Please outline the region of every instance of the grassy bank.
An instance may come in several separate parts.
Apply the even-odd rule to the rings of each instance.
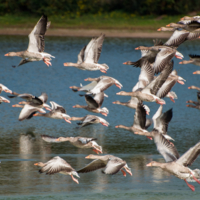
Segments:
[[[55,28],[79,29],[81,28],[86,29],[122,29],[151,32],[152,31],[156,31],[156,29],[167,24],[171,22],[176,22],[183,16],[137,16],[119,12],[114,12],[110,13],[102,14],[100,13],[95,15],[87,14],[89,15],[79,16],[78,14],[62,16],[47,16],[52,23],[51,28],[57,29]],[[7,28],[32,28],[41,16],[34,17],[32,16],[24,16],[6,15],[4,16],[0,16],[0,29]]]

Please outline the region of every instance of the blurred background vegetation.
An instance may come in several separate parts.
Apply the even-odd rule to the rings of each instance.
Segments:
[[[170,20],[178,19],[182,16],[186,15],[191,12],[195,12],[197,15],[200,8],[200,0],[135,0],[0,0],[0,23],[1,27],[11,26],[17,26],[24,25],[30,26],[25,22],[29,20],[31,26],[33,21],[44,13],[56,21],[55,28],[60,27],[68,28],[76,26],[81,27],[87,27],[106,28],[110,27],[127,28],[134,23],[135,26],[148,26],[150,22],[149,20],[154,20],[155,25],[159,27],[159,20],[163,21],[163,25],[165,23],[171,22]]]
[[[22,14],[36,15],[44,13],[48,13],[48,15],[80,15],[90,14],[105,13],[115,11],[119,11],[131,14],[140,15],[161,15],[165,14],[170,15],[176,15],[183,14],[194,11],[198,11],[200,8],[200,0],[140,0],[0,0],[0,15],[11,14]]]

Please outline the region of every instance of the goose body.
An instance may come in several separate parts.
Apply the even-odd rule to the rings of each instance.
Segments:
[[[195,181],[200,184],[200,170],[198,169],[192,170],[189,168],[187,167],[189,166],[193,163],[200,153],[200,142],[197,143],[197,144],[192,147],[185,153],[179,158],[173,158],[173,160],[166,163],[161,163],[154,161],[153,161],[146,165],[149,166],[155,166],[159,167],[163,170],[168,172],[180,179],[183,179],[186,183],[189,188],[193,191],[195,191],[195,187],[187,182],[190,181]]]
[[[64,66],[69,67],[67,66],[72,66],[78,68],[82,70],[86,70],[93,71],[99,70],[104,73],[109,69],[108,65],[104,64],[99,64],[98,61],[100,57],[103,43],[105,36],[106,35],[102,34],[97,38],[94,38],[90,41],[88,45],[84,47],[83,48],[80,52],[78,56],[78,60],[77,63],[73,63],[67,62],[69,63],[64,63]]]
[[[104,98],[104,92],[99,92],[101,93],[97,93],[93,98],[91,95],[86,95],[88,94],[82,95],[85,96],[85,101],[86,99],[87,106],[76,105],[72,107],[74,108],[83,108],[91,112],[97,113],[101,113],[102,115],[107,116],[108,112],[109,113],[108,109],[104,107],[102,108],[100,108],[103,102]]]
[[[50,103],[52,107],[50,112],[48,113],[37,113],[32,116],[40,116],[56,119],[64,119],[66,122],[71,123],[69,120],[70,116],[66,114],[66,111],[63,106],[61,106],[58,104],[52,101],[50,101]]]
[[[72,121],[78,121],[76,120],[81,121],[83,122],[79,123],[77,124],[81,126],[81,127],[88,126],[88,125],[100,123],[105,126],[108,126],[109,124],[106,120],[100,117],[93,115],[87,115],[84,117],[72,117],[68,119]]]
[[[10,98],[14,98],[19,97],[26,100],[26,101],[19,102],[19,104],[28,104],[32,106],[40,108],[44,108],[51,111],[50,105],[46,104],[48,97],[46,93],[42,93],[39,97],[33,96],[35,95],[25,93],[23,94],[19,94],[15,92],[12,92],[12,95],[8,96]]]
[[[68,141],[69,142],[74,146],[80,148],[87,148],[85,149],[91,148],[94,152],[98,153],[96,154],[102,153],[102,147],[96,143],[98,142],[94,141],[98,139],[94,138],[90,138],[78,136],[79,137],[53,137],[46,135],[41,135],[42,139],[47,142],[54,142],[52,143],[64,142]]]
[[[58,156],[57,156],[53,158],[52,159],[45,163],[40,162],[33,164],[42,168],[38,171],[41,173],[47,172],[46,173],[46,174],[51,175],[56,173],[60,173],[66,175],[70,175],[73,181],[74,181],[78,184],[79,184],[78,179],[74,178],[73,176],[80,178],[78,174],[75,169],[73,169],[69,163],[68,163],[63,159]]]
[[[43,15],[37,23],[29,35],[29,44],[27,50],[18,52],[10,52],[4,55],[7,56],[17,56],[22,58],[18,66],[22,65],[29,62],[38,61],[43,60],[44,62],[47,66],[51,65],[51,61],[50,63],[51,58],[55,58],[55,57],[49,54],[44,52],[45,43],[44,42],[44,36],[46,32],[50,25],[50,21],[49,23],[46,15]]]
[[[102,170],[102,173],[107,174],[111,174],[111,175],[115,174],[120,171],[122,172],[125,177],[126,175],[126,174],[124,170],[122,169],[124,169],[132,176],[131,170],[126,163],[127,162],[118,157],[116,157],[112,155],[106,155],[102,156],[94,155],[90,155],[85,158],[87,159],[96,159],[90,163],[83,168],[77,171],[79,173],[85,173],[94,171],[98,169],[104,168],[106,169]]]

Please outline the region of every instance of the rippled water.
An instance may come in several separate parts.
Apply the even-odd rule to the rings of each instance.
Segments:
[[[183,181],[157,168],[147,168],[146,164],[153,160],[164,162],[163,157],[159,155],[153,142],[144,137],[135,135],[125,130],[114,128],[120,124],[131,126],[133,122],[134,110],[118,105],[111,104],[114,100],[128,101],[130,97],[117,96],[118,88],[113,86],[105,92],[110,98],[105,98],[103,106],[107,107],[110,112],[106,119],[110,124],[109,128],[99,124],[78,129],[76,123],[69,124],[64,121],[39,117],[35,117],[30,120],[18,121],[20,108],[10,107],[20,99],[11,99],[11,104],[1,104],[0,147],[0,199],[7,199],[131,199],[200,199],[200,186],[195,182],[196,191],[192,192]],[[89,113],[85,110],[72,108],[74,104],[86,105],[85,100],[76,93],[72,92],[69,86],[83,84],[86,77],[98,77],[103,74],[98,71],[91,72],[63,66],[63,62],[76,62],[79,51],[91,38],[65,38],[47,37],[45,50],[56,57],[49,68],[42,62],[34,62],[15,68],[11,66],[19,64],[20,58],[16,57],[11,58],[2,56],[11,51],[23,50],[27,48],[28,37],[10,36],[0,36],[0,43],[1,47],[0,51],[1,59],[0,71],[1,83],[5,84],[10,89],[19,93],[30,93],[38,96],[43,92],[47,93],[50,101],[54,101],[65,107],[69,115],[80,117]],[[93,151],[89,150],[81,150],[67,143],[52,144],[46,143],[40,139],[40,134],[47,134],[53,136],[79,136],[96,137],[105,154],[112,154],[118,156],[127,161],[132,170],[133,176],[123,177],[121,173],[111,176],[102,174],[100,170],[85,174],[80,174],[79,185],[72,181],[70,176],[58,174],[51,176],[38,173],[38,168],[32,164],[39,161],[46,161],[55,156],[59,155],[71,164],[77,170],[91,161],[84,158]],[[175,139],[175,144],[180,154],[184,152],[198,141],[200,137],[199,111],[186,107],[186,100],[196,100],[196,91],[186,89],[192,85],[199,86],[200,75],[192,75],[192,72],[198,70],[199,66],[189,65],[178,65],[179,60],[174,59],[175,63],[174,67],[178,70],[179,75],[187,80],[185,85],[176,84],[173,90],[179,96],[174,105],[168,98],[163,111],[173,108],[173,118],[169,126],[168,134]],[[140,58],[140,52],[133,50],[140,45],[152,46],[152,40],[146,39],[115,39],[106,38],[104,43],[102,52],[99,62],[108,64],[110,68],[107,75],[115,78],[123,84],[123,90],[130,91],[138,79],[139,69],[121,64],[127,60],[135,61]],[[179,46],[179,51],[188,59],[188,54],[198,54],[200,41],[191,41]],[[147,103],[151,110],[150,116],[151,118],[159,106],[154,103]],[[200,167],[200,158],[198,158],[190,168],[194,169]],[[6,92],[0,95],[6,97]]]

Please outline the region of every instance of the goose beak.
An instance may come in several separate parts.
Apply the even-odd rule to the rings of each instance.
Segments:
[[[38,166],[38,163],[34,163],[35,166]]]
[[[161,28],[160,28],[158,29],[157,30],[157,31],[161,31]]]
[[[127,65],[127,62],[122,63],[126,65]]]
[[[3,56],[9,56],[8,53]]]
[[[62,65],[67,66],[68,66],[68,63],[65,63]]]
[[[90,158],[90,157],[89,155],[84,158],[88,159]]]
[[[169,24],[167,25],[166,26],[166,27],[170,27],[170,24]]]
[[[152,163],[150,163],[145,166],[149,166],[148,167],[152,166]]]

